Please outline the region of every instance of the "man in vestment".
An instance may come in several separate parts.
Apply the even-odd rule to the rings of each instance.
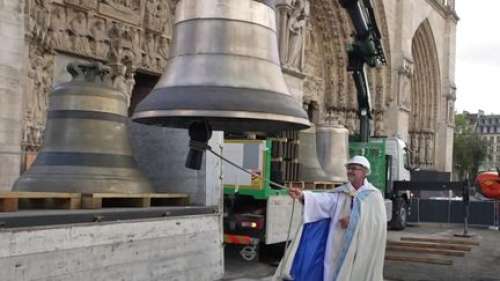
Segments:
[[[387,229],[387,219],[384,201],[382,193],[365,179],[370,173],[370,163],[364,156],[354,156],[346,165],[349,182],[337,188],[331,192],[320,192],[303,191],[299,188],[290,187],[289,193],[291,197],[303,203],[303,223],[276,272],[273,280],[318,281],[383,281],[383,268],[385,252]]]

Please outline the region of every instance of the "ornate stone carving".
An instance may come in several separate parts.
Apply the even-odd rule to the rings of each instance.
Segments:
[[[113,22],[108,32],[109,40],[108,62],[112,65],[124,64],[127,65],[137,65],[140,55],[141,50],[140,46],[139,31],[129,26],[120,24],[116,22]]]
[[[434,143],[433,138],[434,140],[433,134],[429,134],[431,133],[425,135],[425,152],[426,150],[425,157],[425,163],[428,167],[432,167],[434,160],[433,162],[434,154]]]
[[[173,11],[177,0],[164,0],[150,1],[155,3],[152,18],[146,19],[145,0],[26,0],[27,24],[26,30],[27,48],[30,63],[27,67],[27,84],[25,92],[27,102],[24,115],[23,146],[25,150],[37,151],[41,144],[46,121],[47,102],[53,79],[54,52],[70,53],[90,59],[101,61],[111,66],[113,84],[125,94],[129,100],[135,82],[134,75],[137,68],[160,74],[166,63],[172,33]],[[146,40],[153,37],[154,41],[149,45],[145,64],[143,60],[145,53],[142,48]]]
[[[91,55],[91,50],[89,40],[89,32],[86,14],[83,12],[72,12],[68,15],[69,19],[68,32],[70,35],[72,50],[80,54],[87,55]]]
[[[139,25],[142,14],[141,13],[144,2],[143,0],[100,0],[99,8],[99,12],[104,15],[115,18],[122,21],[130,23],[135,25]]]
[[[91,41],[91,47],[92,53],[96,56],[100,58],[105,58],[109,51],[109,40],[107,34],[106,28],[106,24],[104,19],[94,18],[91,23],[89,28]]]
[[[379,137],[380,136],[384,136],[387,134],[385,133],[384,116],[383,111],[376,111],[374,114],[374,135]]]
[[[169,1],[161,0],[146,0],[145,6],[144,25],[145,28],[157,33],[161,33],[168,34],[169,37],[172,32],[172,26],[171,21],[167,20],[169,19],[168,15],[172,15],[171,3]]]
[[[50,11],[49,9],[50,1],[40,0],[32,0],[31,2],[27,1],[26,5],[27,3],[29,10],[28,36],[32,38],[32,40],[36,41],[42,46],[46,48],[47,43],[48,39],[48,32],[50,20]]]
[[[352,110],[348,110],[346,114],[346,123],[345,125],[351,134],[356,134],[356,132],[358,132],[357,128],[358,120],[358,116],[356,112]]]
[[[156,37],[154,33],[150,32],[146,32],[145,39],[143,42],[143,49],[144,51],[142,64],[145,66],[148,65],[154,65],[156,61],[156,57],[155,56],[157,48],[157,46]]]
[[[96,9],[97,7],[97,0],[64,0],[64,3],[76,6],[79,6],[88,9]]]
[[[411,83],[414,71],[413,61],[410,58],[404,57],[402,61],[401,65],[398,71],[399,88],[398,95],[398,104],[403,110],[410,111],[411,105],[410,96],[411,98]]]
[[[26,102],[24,112],[23,146],[26,151],[38,151],[43,141],[43,133],[45,128],[48,105],[48,99],[52,84],[53,54],[31,45],[29,51],[29,64],[27,70],[27,85],[25,93],[25,98]]]
[[[412,59],[408,58],[409,57],[404,57],[402,60],[402,62],[398,72],[401,75],[403,75],[411,79],[411,78],[413,74],[414,68]]]
[[[49,30],[49,44],[52,48],[61,49],[70,49],[68,34],[66,30],[66,26],[67,20],[65,8],[62,6],[57,5],[53,5],[51,15]]]
[[[127,106],[131,105],[130,104],[131,98],[132,93],[135,83],[134,75],[135,73],[134,69],[130,66],[120,65],[112,65],[111,70],[112,75],[111,78],[113,87],[117,88],[124,96],[127,101]]]

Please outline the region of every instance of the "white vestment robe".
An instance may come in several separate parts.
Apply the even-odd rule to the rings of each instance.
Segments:
[[[330,217],[330,222],[325,254],[323,281],[383,281],[383,269],[387,230],[387,218],[383,196],[379,190],[365,180],[364,185],[357,190],[349,183],[341,186],[331,192],[316,192],[304,191],[303,224],[312,223]],[[293,262],[293,257],[299,246],[302,228],[301,228],[294,239],[277,271],[273,280],[287,280],[291,277],[290,273]],[[346,230],[341,227],[339,219],[349,217],[349,224]]]

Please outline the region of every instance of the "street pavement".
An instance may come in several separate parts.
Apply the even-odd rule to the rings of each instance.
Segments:
[[[475,247],[463,257],[453,258],[453,265],[448,266],[410,262],[392,261],[386,261],[384,268],[385,281],[438,281],[500,281],[500,232],[495,230],[480,228],[471,228],[470,232],[474,234],[473,240],[480,242],[479,246]],[[226,256],[225,261],[226,272],[222,281],[270,281],[276,269],[271,262],[245,261],[239,255],[238,250],[231,246],[226,246]],[[455,224],[419,224],[407,228],[403,231],[388,231],[388,240],[398,241],[402,236],[419,237],[448,237],[452,238],[454,234],[458,234],[462,232],[464,226]]]

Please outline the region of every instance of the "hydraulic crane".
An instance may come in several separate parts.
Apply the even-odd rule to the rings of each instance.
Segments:
[[[361,142],[367,142],[370,134],[370,121],[372,118],[372,113],[370,91],[364,65],[371,67],[376,67],[386,63],[380,32],[377,25],[371,0],[339,0],[342,7],[346,9],[352,21],[355,31],[353,38],[353,42],[347,45],[348,61],[348,65],[347,70],[352,73],[357,91],[358,109],[358,113],[360,120],[360,138]]]

